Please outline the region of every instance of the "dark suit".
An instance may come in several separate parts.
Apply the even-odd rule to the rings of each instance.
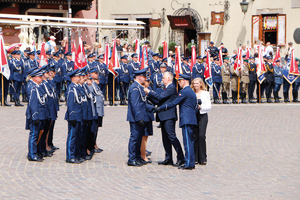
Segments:
[[[184,158],[183,152],[179,141],[177,137],[176,138],[175,128],[175,124],[177,120],[177,112],[176,107],[174,107],[169,110],[163,111],[157,114],[156,117],[156,121],[161,123],[162,138],[163,144],[165,151],[165,160],[173,161],[172,160],[172,144],[177,153],[177,160],[183,160]],[[159,94],[154,93],[156,92],[150,91],[148,95],[151,98],[158,100],[158,106],[161,106],[165,104],[168,104],[172,102],[176,99],[177,95],[177,93],[175,85],[171,83],[165,90]]]

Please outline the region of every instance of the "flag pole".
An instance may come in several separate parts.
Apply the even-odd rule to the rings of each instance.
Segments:
[[[291,97],[292,94],[291,89],[292,89],[291,85],[292,87],[292,84],[290,84],[289,91],[289,100],[292,101],[292,95]]]
[[[106,100],[108,100],[108,84],[106,84]]]
[[[115,77],[113,74],[113,105],[115,105]]]
[[[239,100],[240,86],[240,75],[239,73],[238,80],[238,86],[237,97],[237,101],[239,104]]]
[[[261,103],[261,84],[259,82],[259,103]]]
[[[1,72],[1,78],[2,76],[1,80],[2,86],[2,97],[1,102],[2,100],[1,104],[3,107],[4,103],[4,84],[3,75]],[[2,67],[2,66],[1,65],[1,67]]]

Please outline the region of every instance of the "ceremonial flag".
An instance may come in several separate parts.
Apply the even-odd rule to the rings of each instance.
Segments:
[[[219,58],[220,66],[224,65],[223,64],[223,59],[222,52],[223,46],[222,44],[219,48]]]
[[[294,48],[292,48],[291,51],[291,56],[290,67],[289,74],[298,75],[299,77],[300,73],[299,75],[298,65],[297,67],[296,62],[294,54]]]
[[[47,58],[46,55],[45,46],[45,42],[43,42],[41,46],[40,59],[39,67],[43,67],[43,66],[48,64]]]
[[[37,61],[38,60],[38,56],[36,52],[36,45],[34,41],[33,40],[32,45],[35,56],[34,61]]]
[[[242,59],[242,49],[243,48],[239,47],[237,57],[234,64],[234,69],[237,75],[239,75],[239,69],[240,69],[243,62],[242,61],[243,57]]]
[[[111,72],[114,76],[118,76],[118,72],[114,70],[118,68],[119,68],[119,64],[117,51],[116,46],[116,40],[113,40],[113,47],[111,59],[109,63],[109,67],[108,68],[109,72]]]
[[[148,67],[147,58],[147,45],[143,45],[142,48],[142,55],[141,64],[141,68],[139,69],[143,69]]]
[[[247,45],[246,50],[246,59],[249,59],[250,55],[250,53],[251,47],[248,47]]]
[[[298,78],[299,74],[298,66],[296,64],[294,54],[294,48],[291,48],[291,58],[288,62],[283,68],[283,76],[287,81],[288,82],[291,84],[293,84],[296,79]]]
[[[180,46],[175,46],[175,72],[176,76],[175,76],[178,81],[179,78],[179,74],[182,74],[181,60],[180,53]]]
[[[1,53],[0,58],[0,70],[3,76],[8,80],[9,80],[10,76],[10,69],[8,65],[6,54],[4,46],[4,42],[2,34],[0,34],[0,55]],[[3,86],[2,87],[3,89]]]
[[[266,71],[263,59],[263,50],[261,45],[259,45],[259,53],[258,57],[257,70],[257,74],[258,80],[260,84],[265,80],[265,73]]]
[[[104,61],[104,62],[108,67],[109,61],[109,57],[111,56],[110,53],[109,43],[106,43],[105,46]]]
[[[141,49],[140,44],[138,39],[135,39],[135,53],[137,53],[138,54],[139,62],[141,61]]]
[[[193,67],[196,63],[196,49],[194,45],[192,45],[191,59],[190,68],[191,72],[193,69]]]
[[[164,41],[162,42],[163,46],[163,58],[168,58],[168,42],[166,41]]]
[[[276,59],[277,61],[279,59],[280,61],[280,49],[281,48],[277,47],[277,51],[275,57],[273,61],[273,65],[277,64],[276,63]]]
[[[80,51],[80,55],[79,53],[80,57],[79,56],[80,60],[81,68],[85,67],[87,64],[85,53],[84,47],[83,44],[82,37],[79,37],[79,46],[81,46]]]
[[[75,62],[76,49],[75,40],[73,40],[72,43],[71,49],[72,57],[72,61]]]
[[[206,55],[207,57],[205,65],[205,69],[204,73],[205,81],[209,87],[212,87],[213,83],[211,71],[210,61],[209,57],[210,59],[210,53],[209,55],[210,50],[208,48],[206,51]]]
[[[81,45],[79,44],[77,51],[75,55],[74,70],[82,68],[81,67]]]

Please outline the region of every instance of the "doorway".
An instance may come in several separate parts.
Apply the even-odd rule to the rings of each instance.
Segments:
[[[186,57],[191,56],[191,52],[187,49],[189,42],[190,44],[193,39],[194,41],[195,46],[197,43],[197,31],[194,29],[185,29],[184,32],[184,56]]]

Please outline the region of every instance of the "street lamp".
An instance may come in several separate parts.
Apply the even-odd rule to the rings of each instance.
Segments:
[[[240,2],[240,5],[243,13],[245,14],[246,13],[248,9],[248,5],[249,3],[245,1],[247,0],[242,0],[244,1]]]

